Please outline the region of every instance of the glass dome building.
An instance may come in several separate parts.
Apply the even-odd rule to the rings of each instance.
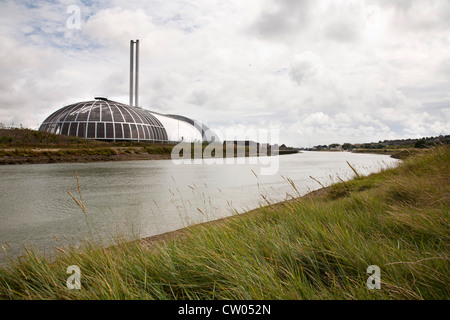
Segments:
[[[217,135],[204,125],[194,120],[178,115],[164,115],[138,107],[139,53],[139,40],[130,40],[130,101],[129,105],[109,100],[103,97],[97,97],[93,100],[75,103],[61,108],[45,119],[38,130],[63,135],[74,136],[79,138],[114,141],[135,141],[164,143],[187,142],[205,142],[219,141]]]
[[[183,141],[187,142],[210,141],[216,140],[215,134],[210,131],[206,126],[186,117],[174,115],[164,115],[106,99],[102,97],[98,97],[93,100],[75,103],[61,108],[45,119],[38,130],[57,134],[73,136],[80,138],[115,141],[143,141],[162,143]]]

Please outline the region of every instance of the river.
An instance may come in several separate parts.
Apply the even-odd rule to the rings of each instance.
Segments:
[[[51,253],[55,247],[70,244],[76,246],[92,232],[106,241],[118,235],[146,237],[182,228],[190,225],[224,217],[258,207],[263,201],[262,195],[273,202],[281,201],[316,189],[321,187],[317,181],[324,185],[351,178],[353,173],[347,161],[361,174],[368,174],[395,165],[400,161],[383,155],[365,154],[354,154],[347,152],[305,152],[297,154],[279,156],[276,174],[261,175],[263,163],[250,164],[247,157],[244,164],[175,164],[170,160],[162,160],[21,165],[0,165],[0,242],[10,257],[18,257],[22,252],[23,245],[32,246],[46,253]],[[76,176],[78,172],[82,201],[88,213],[84,213],[68,193],[80,199]],[[0,262],[5,262],[5,255],[0,251]],[[288,179],[295,183],[296,191]],[[87,217],[90,223],[88,228]]]

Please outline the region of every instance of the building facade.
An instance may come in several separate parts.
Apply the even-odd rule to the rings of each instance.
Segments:
[[[164,143],[213,141],[217,140],[216,135],[204,125],[194,120],[179,115],[165,115],[114,101],[101,97],[97,97],[93,100],[75,103],[59,109],[44,120],[38,130],[58,134],[72,136],[81,138],[111,141],[130,141]]]

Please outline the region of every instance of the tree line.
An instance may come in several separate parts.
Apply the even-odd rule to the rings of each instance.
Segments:
[[[381,149],[416,148],[427,148],[441,144],[445,143],[448,144],[450,143],[450,135],[442,135],[434,137],[425,137],[416,139],[412,138],[406,139],[386,140],[382,141],[367,143],[355,143],[357,144],[347,143],[340,144],[338,143],[334,143],[327,145],[317,145],[311,148],[303,148],[303,150],[316,151],[329,151],[338,150],[351,151],[355,149]]]

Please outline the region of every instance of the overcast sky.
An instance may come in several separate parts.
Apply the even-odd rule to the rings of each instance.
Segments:
[[[62,106],[103,96],[128,104],[129,76],[129,40],[140,39],[140,103],[142,107],[158,112],[184,115],[203,122],[215,131],[278,128],[281,142],[293,146],[311,146],[319,144],[369,142],[387,139],[432,136],[450,133],[450,0],[184,0],[98,1],[9,1],[0,0],[0,123],[35,128],[51,113]],[[80,28],[71,29],[74,12],[69,10],[74,5],[80,9]]]

